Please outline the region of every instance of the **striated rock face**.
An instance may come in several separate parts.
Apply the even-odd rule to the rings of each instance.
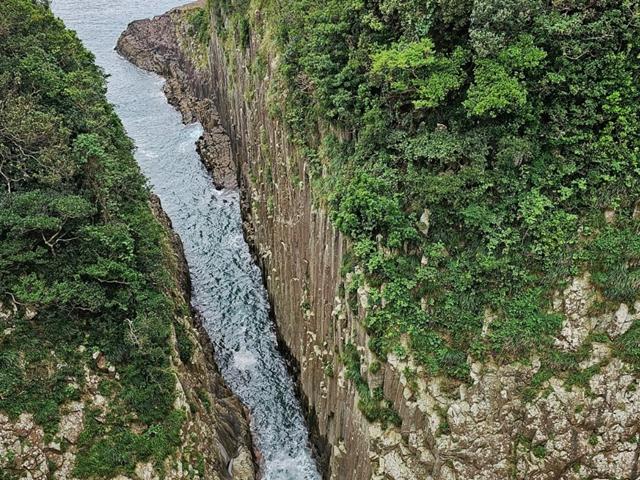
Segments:
[[[181,325],[194,347],[188,364],[181,362],[174,334],[171,372],[177,377],[174,408],[184,411],[186,418],[180,432],[180,446],[174,454],[166,458],[161,471],[151,463],[139,463],[131,475],[113,477],[122,480],[188,479],[253,480],[255,475],[251,441],[246,414],[239,400],[228,390],[214,362],[212,345],[196,314],[175,319],[175,325]],[[76,460],[89,414],[101,424],[111,412],[110,402],[100,385],[106,381],[117,384],[120,374],[100,351],[95,351],[84,366],[84,379],[70,383],[69,388],[78,388],[78,399],[63,406],[55,434],[47,434],[32,414],[24,413],[14,419],[0,411],[0,479],[44,480],[49,479],[62,480],[75,479]],[[173,255],[173,269],[176,280],[176,289],[172,294],[182,296],[185,303],[189,301],[189,274],[179,237],[168,230],[167,235],[171,242],[168,255]],[[12,316],[19,313],[17,305],[0,305],[0,337],[11,333],[1,328],[4,322],[9,323]],[[152,196],[151,207],[162,224],[169,229],[170,223],[157,198]],[[77,345],[78,352],[86,352],[91,346]],[[130,426],[135,432],[138,427],[134,424]]]
[[[354,298],[344,294],[341,268],[349,243],[331,226],[325,209],[315,204],[310,184],[309,164],[293,144],[284,125],[270,111],[282,101],[269,92],[278,60],[273,51],[265,62],[259,47],[269,39],[253,31],[245,48],[233,50],[212,32],[208,62],[195,73],[188,49],[174,53],[179,44],[153,52],[135,52],[121,43],[120,50],[137,58],[138,65],[152,65],[167,50],[178,59],[170,75],[183,81],[189,92],[201,92],[216,105],[222,126],[229,133],[231,150],[238,167],[246,234],[263,272],[283,344],[298,371],[299,390],[307,410],[317,454],[328,479],[460,480],[541,479],[636,479],[640,473],[640,405],[638,377],[629,366],[611,356],[607,343],[585,343],[592,331],[603,331],[614,337],[630,327],[640,306],[621,305],[605,315],[593,316],[591,307],[597,296],[586,275],[570,282],[566,290],[556,294],[555,308],[566,318],[557,347],[572,352],[582,347],[591,349],[581,368],[598,367],[587,381],[573,385],[550,375],[534,389],[528,389],[541,367],[537,358],[513,365],[472,364],[472,382],[461,384],[430,376],[409,359],[391,355],[381,366],[367,348],[369,338],[361,325],[368,306],[367,288],[360,288]],[[355,344],[362,360],[361,374],[371,388],[380,387],[402,421],[399,427],[369,423],[358,407],[360,398],[353,382],[348,379],[341,358],[347,343]],[[155,48],[159,39],[140,39],[140,35],[179,24],[179,13],[174,12],[142,24],[133,24],[123,38],[130,44]],[[421,217],[423,234],[429,231],[429,211]],[[260,11],[253,12],[252,25],[261,26]],[[260,57],[264,70],[251,68]]]

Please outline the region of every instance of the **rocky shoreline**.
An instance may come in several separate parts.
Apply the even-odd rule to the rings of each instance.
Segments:
[[[153,72],[163,77],[166,81],[164,89],[168,102],[180,112],[184,123],[200,122],[203,127],[203,134],[197,142],[197,149],[204,164],[211,173],[214,185],[219,188],[237,189],[237,167],[233,159],[229,138],[219,121],[219,116],[212,97],[213,90],[210,86],[210,77],[208,69],[196,64],[195,60],[188,55],[189,46],[184,44],[190,41],[187,32],[188,26],[184,20],[184,12],[199,4],[196,3],[174,9],[152,19],[145,19],[131,22],[118,40],[116,51],[130,62],[142,69]]]

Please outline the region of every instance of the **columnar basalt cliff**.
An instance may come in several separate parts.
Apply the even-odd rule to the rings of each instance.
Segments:
[[[515,364],[471,363],[471,381],[462,383],[431,376],[411,359],[392,354],[384,361],[375,358],[368,348],[369,338],[361,323],[370,305],[366,285],[351,295],[345,293],[346,276],[340,271],[349,249],[349,241],[336,231],[322,205],[313,198],[310,165],[273,109],[283,101],[272,93],[279,57],[273,51],[259,69],[255,67],[268,36],[252,31],[242,47],[217,35],[222,19],[213,17],[207,61],[198,64],[182,39],[162,50],[157,47],[174,38],[174,33],[160,39],[141,32],[182,32],[179,10],[148,22],[133,24],[121,40],[119,50],[139,64],[181,82],[182,93],[215,104],[221,125],[228,135],[242,193],[245,230],[264,274],[280,335],[298,370],[299,385],[314,435],[318,456],[328,478],[344,480],[354,479],[580,479],[584,478],[635,479],[639,476],[640,432],[640,393],[637,376],[629,365],[612,356],[608,343],[589,340],[591,331],[604,331],[613,339],[630,329],[640,307],[622,304],[608,313],[595,315],[592,308],[599,296],[588,275],[574,279],[564,291],[557,292],[553,307],[566,318],[557,346],[565,351],[587,350],[581,369],[598,368],[583,382],[563,380],[553,376],[537,379],[540,363],[535,356]],[[383,423],[368,420],[363,411],[362,382],[372,391],[380,392],[389,412]],[[262,25],[261,11],[254,11],[251,25]],[[166,51],[170,52],[170,70],[164,69]],[[491,313],[487,311],[485,324],[491,324]],[[330,127],[319,126],[319,136]]]

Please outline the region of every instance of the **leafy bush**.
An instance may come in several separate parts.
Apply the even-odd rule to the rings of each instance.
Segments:
[[[609,0],[593,3],[528,0],[436,1],[405,0],[341,1],[294,0],[283,10],[277,0],[264,1],[259,22],[242,2],[212,1],[217,17],[243,15],[277,41],[277,53],[280,67],[273,97],[287,100],[272,111],[287,121],[295,142],[315,164],[314,172],[330,172],[313,185],[323,195],[336,227],[354,240],[353,256],[371,289],[372,305],[365,324],[373,336],[371,344],[380,356],[396,349],[403,335],[408,335],[413,353],[429,371],[464,380],[468,372],[467,356],[509,361],[525,358],[532,351],[553,357],[553,337],[560,328],[562,318],[550,313],[553,290],[562,289],[567,279],[588,269],[607,302],[634,302],[640,285],[640,263],[637,258],[638,219],[632,217],[640,196],[639,122],[640,110],[640,25],[636,7]],[[620,347],[638,365],[632,333]],[[426,209],[429,213],[429,233],[420,235],[419,219]],[[615,220],[606,225],[603,213],[613,211]],[[483,336],[487,312],[493,317]]]
[[[366,381],[362,376],[360,372],[361,366],[361,359],[356,347],[352,343],[347,343],[344,348],[342,359],[346,369],[346,377],[354,382],[359,396],[359,401],[358,406],[368,420],[372,422],[377,421],[381,422],[385,426],[388,424],[399,426],[401,422],[399,415],[393,410],[391,402],[383,398],[382,390],[378,388],[371,391]]]
[[[175,332],[176,336],[177,348],[179,355],[181,361],[185,364],[190,364],[194,350],[194,345],[188,334],[186,329],[183,325],[179,323],[175,323]]]
[[[84,365],[91,365],[91,349],[100,350],[121,376],[108,393],[111,408],[119,414],[103,425],[93,425],[91,415],[87,415],[88,431],[83,434],[78,457],[78,477],[93,478],[130,472],[137,461],[151,459],[160,462],[177,446],[182,417],[174,410],[175,378],[170,369],[170,331],[177,307],[168,293],[175,285],[165,249],[166,233],[150,212],[149,193],[132,155],[132,146],[111,106],[105,101],[105,77],[73,32],[67,31],[42,2],[5,0],[0,3],[0,302],[19,307],[7,333],[0,338],[0,410],[14,417],[30,411],[49,436],[57,430],[60,406],[77,398],[85,380]],[[134,419],[145,432],[136,435],[126,425]]]
[[[190,29],[189,34],[196,38],[202,45],[208,45],[210,41],[210,37],[211,33],[210,28],[210,21],[209,12],[203,8],[194,8],[191,12],[188,17]]]

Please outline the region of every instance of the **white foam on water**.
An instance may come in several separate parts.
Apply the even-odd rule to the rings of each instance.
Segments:
[[[257,363],[257,359],[254,353],[247,351],[249,350],[244,349],[233,354],[233,366],[240,371],[244,371],[252,369]]]

